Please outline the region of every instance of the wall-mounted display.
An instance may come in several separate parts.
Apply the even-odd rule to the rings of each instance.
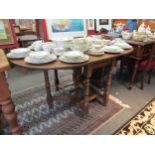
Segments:
[[[51,40],[56,37],[64,37],[62,36],[69,37],[80,37],[85,36],[87,35],[86,24],[86,20],[80,19],[49,19],[47,20],[46,21],[46,26],[48,35],[48,39],[52,39]]]
[[[110,19],[96,19],[96,31],[100,31],[101,29],[102,28],[106,28],[104,29],[111,30],[112,28],[112,20]]]
[[[14,30],[12,20],[6,19],[0,19],[0,48],[9,48],[18,47],[18,44],[16,36]]]

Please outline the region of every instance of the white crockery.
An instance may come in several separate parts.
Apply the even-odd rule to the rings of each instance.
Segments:
[[[69,51],[65,53],[59,57],[59,60],[67,63],[81,63],[89,60],[89,56],[82,53],[83,52],[77,51]]]
[[[122,31],[121,34],[123,39],[128,40],[132,37],[132,33],[126,31]]]
[[[123,52],[123,49],[117,46],[112,45],[110,46],[106,46],[102,48],[103,51],[107,53],[119,53]]]
[[[7,57],[10,58],[22,58],[26,57],[26,55],[31,51],[27,48],[17,48],[9,51],[11,52],[7,54]]]
[[[132,46],[124,42],[120,43],[122,42],[116,42],[116,43],[112,45],[117,46],[123,49],[131,49],[132,47]]]
[[[48,53],[50,52],[34,52],[30,53],[25,59],[24,58],[25,62],[32,64],[43,64],[51,62],[56,60],[58,58],[53,54]]]
[[[55,48],[54,49],[54,53],[56,56],[60,56],[61,55],[65,52],[65,48],[61,47],[57,47]]]
[[[70,48],[71,44],[71,43],[73,39],[72,37],[57,37],[52,39],[54,43],[55,43],[57,47],[68,48]]]
[[[54,48],[56,48],[56,44],[52,42],[47,42],[42,44],[42,49],[45,51],[49,51],[50,53],[54,52]]]

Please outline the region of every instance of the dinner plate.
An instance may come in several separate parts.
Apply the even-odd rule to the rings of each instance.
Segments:
[[[123,49],[119,47],[112,45],[114,46],[107,46],[102,48],[103,51],[107,53],[114,53],[112,54],[122,53],[123,51]]]
[[[11,53],[9,53],[5,55],[10,59],[22,59],[26,57],[22,55],[23,56],[19,55],[16,55],[16,56]]]
[[[85,62],[89,60],[89,56],[88,55],[84,55],[84,57],[82,58],[85,58],[77,61],[70,59],[66,59],[63,55],[59,57],[59,60],[66,63],[81,63]]]
[[[95,52],[89,51],[88,54],[95,56],[100,56],[104,54],[104,52]]]
[[[58,58],[54,55],[49,55],[45,60],[45,58],[41,60],[42,59],[38,60],[40,59],[33,59],[29,57],[29,56],[24,59],[25,62],[31,64],[44,64],[52,62],[56,60]]]

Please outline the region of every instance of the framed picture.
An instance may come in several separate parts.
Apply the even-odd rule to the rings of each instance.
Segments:
[[[14,19],[0,19],[0,48],[4,49],[5,48],[17,48],[18,46],[18,44],[17,37],[15,33],[14,26],[13,27],[14,23]]]
[[[14,44],[14,40],[12,32],[10,23],[8,19],[0,19],[0,45],[3,45]]]
[[[34,32],[36,32],[36,19],[16,19],[15,21],[16,25],[20,26],[20,29],[23,30],[30,30]]]
[[[95,20],[93,19],[87,19],[87,26],[88,30],[95,30]]]
[[[99,19],[99,24],[102,25],[108,25],[109,21],[108,19]]]
[[[80,19],[49,19],[45,20],[46,22],[46,27],[47,31],[48,39],[51,40],[54,38],[59,37],[80,37],[85,36],[87,35],[86,20]]]
[[[104,29],[111,30],[112,28],[112,19],[96,19],[96,31],[100,31],[101,28],[106,28]]]

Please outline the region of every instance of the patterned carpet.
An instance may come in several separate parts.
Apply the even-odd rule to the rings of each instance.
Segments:
[[[23,130],[23,134],[26,135],[48,135],[46,134],[55,135],[76,135],[95,134],[96,131],[102,127],[107,122],[117,114],[123,110],[124,108],[123,104],[119,100],[112,96],[111,95],[110,100],[107,106],[103,106],[101,105],[96,101],[92,102],[90,105],[90,111],[88,115],[82,115],[80,109],[70,104],[63,101],[59,101],[59,103],[54,102],[54,104],[53,108],[49,108],[46,102],[46,95],[45,91],[44,86],[39,86],[35,87],[13,95],[13,100],[16,106],[16,110],[18,114],[18,121],[21,126]],[[4,133],[5,134],[10,134],[8,128],[5,128]],[[63,92],[58,92],[59,95]]]
[[[155,135],[155,98],[147,104],[143,109],[138,112],[138,114],[137,114],[115,133],[117,135]]]

